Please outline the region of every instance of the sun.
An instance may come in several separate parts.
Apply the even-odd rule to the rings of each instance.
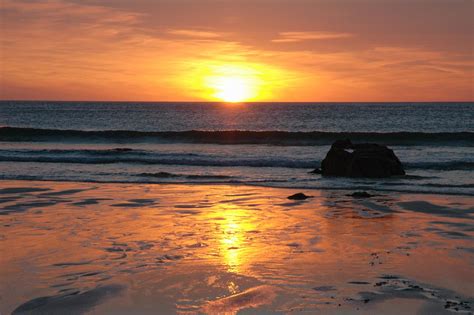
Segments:
[[[268,64],[256,62],[242,61],[238,60],[240,56],[226,56],[226,59],[232,60],[188,60],[182,63],[184,67],[181,72],[187,75],[176,75],[176,81],[177,85],[185,90],[194,98],[209,101],[229,103],[259,102],[274,99],[281,90],[289,88],[294,76],[287,70]]]
[[[232,102],[232,103],[245,101],[249,99],[253,96],[252,89],[249,81],[244,78],[238,77],[224,77],[216,79],[215,85],[216,91],[214,96],[226,102]]]
[[[210,74],[205,77],[205,85],[209,90],[210,97],[217,100],[232,103],[244,102],[253,100],[259,96],[262,85],[262,80],[258,71],[250,67],[242,65],[219,65],[211,69]]]

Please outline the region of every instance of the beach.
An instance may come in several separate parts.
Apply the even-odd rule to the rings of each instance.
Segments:
[[[472,313],[474,280],[474,197],[459,196],[370,191],[375,196],[368,198],[354,198],[345,190],[304,190],[221,184],[148,184],[29,181],[0,181],[0,279],[0,313],[5,314],[191,314],[284,314],[288,313],[305,314],[433,314]],[[286,197],[301,191],[312,197],[304,201],[290,200]]]

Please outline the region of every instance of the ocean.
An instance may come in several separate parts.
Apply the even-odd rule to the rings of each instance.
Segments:
[[[0,101],[0,180],[72,181],[134,183],[224,183],[307,189],[369,190],[464,195],[474,196],[474,103],[246,103],[242,104],[137,102],[69,102],[33,101]],[[333,141],[348,138],[355,142],[373,142],[389,145],[404,165],[407,175],[385,179],[370,179],[325,177],[307,173],[319,166]]]

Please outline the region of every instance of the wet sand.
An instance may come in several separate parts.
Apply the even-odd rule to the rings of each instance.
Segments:
[[[286,199],[300,190],[220,185],[154,185],[0,181],[0,314],[7,314],[238,314],[300,314],[472,314],[474,305],[474,198],[470,197],[370,192],[377,195],[369,198],[353,198],[345,191],[301,191],[313,197],[303,201]]]

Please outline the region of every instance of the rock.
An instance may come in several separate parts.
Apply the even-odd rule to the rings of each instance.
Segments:
[[[349,140],[339,140],[334,142],[321,165],[322,175],[327,176],[361,177],[376,178],[388,177],[396,175],[405,175],[405,172],[400,161],[392,150],[382,145],[370,143],[354,144]]]
[[[288,197],[287,198],[291,200],[304,200],[310,198],[312,198],[312,196],[308,196],[303,193],[297,193]]]
[[[322,172],[321,168],[316,168],[315,170],[308,172],[311,174],[322,174]]]
[[[351,147],[353,145],[350,139],[346,139],[342,140],[336,140],[332,145],[332,147],[338,148],[342,148],[343,149]]]
[[[350,196],[356,198],[367,198],[375,196],[373,195],[372,195],[364,191],[365,192],[355,192],[351,194],[350,194],[346,196]]]

